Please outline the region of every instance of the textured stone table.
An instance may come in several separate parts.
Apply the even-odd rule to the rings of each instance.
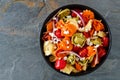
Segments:
[[[0,0],[0,80],[120,80],[120,29],[120,0]],[[111,29],[112,35],[112,46],[110,54],[104,64],[98,69],[94,72],[90,74],[84,76],[74,77],[70,77],[63,75],[60,74],[49,67],[44,60],[40,52],[39,39],[39,35],[42,24],[45,19],[52,11],[61,6],[68,4],[71,4],[74,3],[86,5],[91,7],[97,10],[98,12],[102,14],[107,21]]]

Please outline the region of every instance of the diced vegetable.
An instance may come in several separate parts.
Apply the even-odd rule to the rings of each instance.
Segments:
[[[56,61],[56,57],[52,55],[49,57],[50,62],[55,62]]]
[[[76,52],[77,53],[82,49],[78,46],[74,45],[72,51]]]
[[[82,66],[78,63],[76,61],[75,66],[76,70],[81,71],[82,70]]]
[[[56,24],[57,29],[62,29],[64,25],[65,24],[63,20],[59,20]]]
[[[101,45],[102,43],[101,38],[95,38],[97,39],[92,39],[91,42],[95,45]]]
[[[88,64],[87,65],[88,60],[83,66],[83,71],[86,71]]]
[[[98,55],[99,59],[103,57],[106,53],[106,51],[103,47],[99,47],[98,50]]]
[[[61,29],[62,33],[61,31],[62,34],[60,35],[70,37],[77,31],[77,27],[75,25],[68,23],[69,24],[65,24],[64,26],[65,27]]]
[[[73,46],[71,42],[69,37],[65,37],[58,45],[58,48],[64,50],[72,50]]]
[[[87,32],[91,30],[92,26],[92,20],[90,19],[86,25],[84,29],[85,29],[85,32]]]
[[[69,19],[68,19],[66,23],[72,24],[76,26],[77,30],[79,26],[77,20],[78,22],[77,18],[71,18]]]
[[[108,37],[104,37],[102,38],[103,44],[104,47],[108,47],[109,40]]]
[[[75,33],[72,37],[72,43],[75,45],[80,45],[78,46],[83,47],[85,44],[86,39],[84,35],[81,33]]]
[[[72,12],[71,15],[73,17],[77,17],[77,14],[74,12]],[[79,15],[81,11],[82,10],[77,9],[74,9],[74,11],[76,11]]]
[[[60,71],[64,73],[69,74],[74,70],[74,67],[68,64],[67,64],[64,69],[60,69]]]
[[[83,26],[85,26],[85,23],[80,13],[79,13],[74,10],[70,10],[79,17],[82,22]]]
[[[54,50],[55,45],[53,44],[51,40],[47,40],[49,41],[45,41],[44,44],[44,50],[45,56],[48,56],[52,54]]]
[[[92,29],[88,32],[90,33],[90,37],[93,36],[95,35],[93,35],[95,31],[96,30]]]
[[[51,21],[46,24],[47,28],[48,33],[49,31],[52,32],[53,28],[53,21]]]
[[[45,32],[43,35],[42,40],[44,41],[51,40],[51,35],[50,37],[49,32]]]
[[[82,57],[87,57],[87,54],[88,52],[86,48],[82,50],[79,52],[79,55]]]
[[[94,19],[93,22],[93,26],[96,31],[99,31],[104,30],[104,25],[100,22],[102,21]]]
[[[91,56],[89,60],[88,59],[88,63],[91,63],[93,60],[94,56]]]
[[[67,61],[70,65],[74,65],[75,63],[75,57],[76,59],[75,55],[69,55],[67,59]]]
[[[61,69],[65,68],[66,64],[66,61],[62,59],[58,60],[56,60],[55,65],[56,70],[57,69]]]
[[[70,14],[70,9],[66,9],[62,10],[62,11],[58,13],[58,17],[61,19],[66,16]]]
[[[85,23],[87,24],[90,19],[94,19],[95,18],[94,13],[90,10],[83,10],[83,12],[82,16]]]
[[[99,31],[97,35],[100,37],[105,37],[106,35],[106,33],[102,31]]]
[[[63,57],[67,56],[67,53],[60,53],[64,50],[59,50],[56,52],[56,56],[60,58],[65,58]]]
[[[90,33],[88,32],[83,32],[84,36],[87,38],[91,37],[90,36]]]
[[[55,35],[59,38],[62,38],[61,34],[61,30],[59,29],[55,31]]]
[[[92,46],[88,46],[87,48],[88,52],[87,56],[88,56],[89,59],[90,57],[95,55],[96,53],[96,51],[94,47]]]

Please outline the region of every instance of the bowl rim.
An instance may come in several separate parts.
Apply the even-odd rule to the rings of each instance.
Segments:
[[[39,40],[40,42],[40,47],[41,51],[40,52],[49,66],[54,70],[59,73],[64,75],[71,76],[82,76],[93,72],[99,68],[101,66],[102,66],[105,61],[108,57],[108,56],[110,53],[111,48],[112,44],[112,37],[110,28],[105,18],[97,11],[95,9],[85,5],[77,4],[67,4],[69,5],[64,5],[56,9],[49,14],[45,19],[42,25],[40,32]],[[49,19],[50,20],[60,9],[64,9],[70,7],[72,6],[85,7],[85,9],[87,9],[92,10],[95,14],[99,15],[99,18],[102,19],[102,23],[103,21],[105,26],[106,25],[107,30],[109,33],[108,37],[109,35],[109,45],[107,50],[107,54],[103,57],[106,58],[100,62],[97,66],[88,71],[86,70],[84,73],[80,72],[73,74],[68,74],[61,72],[60,71],[55,69],[46,58],[45,54],[44,56],[43,45],[41,44],[42,38],[41,40],[42,36],[42,33],[44,26],[46,23],[46,21],[47,23]]]

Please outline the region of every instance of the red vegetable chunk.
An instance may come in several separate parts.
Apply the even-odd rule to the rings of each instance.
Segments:
[[[61,30],[59,29],[55,31],[55,35],[59,38],[62,38],[61,34]]]
[[[103,45],[104,47],[108,47],[109,40],[108,37],[103,37],[102,41],[103,39]]]
[[[57,69],[61,69],[65,68],[66,64],[66,61],[62,59],[58,60],[56,60],[55,65],[56,70]]]
[[[74,45],[73,48],[72,52],[73,51],[77,53],[79,52],[81,48],[77,46]]]
[[[87,54],[88,52],[86,48],[83,49],[83,50],[79,52],[80,57],[87,57]]]
[[[106,51],[103,47],[99,47],[98,50],[98,55],[99,59],[105,55],[106,55]]]

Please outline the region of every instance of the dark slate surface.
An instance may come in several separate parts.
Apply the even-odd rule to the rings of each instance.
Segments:
[[[120,42],[120,31],[120,0],[0,0],[0,80],[120,80]],[[59,7],[68,4],[72,4],[70,3],[74,3],[86,5],[91,7],[95,9],[104,16],[108,23],[111,29],[112,35],[112,46],[110,54],[104,64],[98,69],[94,72],[90,74],[84,76],[74,77],[70,77],[63,75],[60,74],[56,72],[47,65],[42,56],[40,52],[39,39],[39,35],[42,24],[46,17],[54,10]]]

